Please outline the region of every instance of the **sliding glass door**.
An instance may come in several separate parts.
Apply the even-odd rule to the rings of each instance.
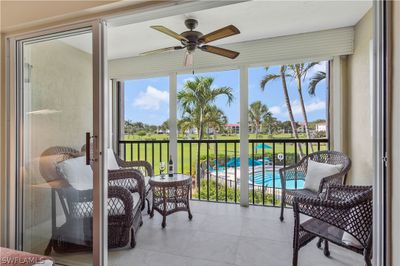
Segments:
[[[56,262],[65,265],[98,265],[103,262],[102,251],[106,239],[102,225],[104,224],[103,211],[104,171],[102,151],[107,139],[105,127],[107,124],[106,109],[107,96],[105,92],[102,47],[103,39],[101,23],[97,22],[68,30],[45,33],[16,41],[16,104],[17,138],[16,142],[17,152],[16,161],[17,165],[16,178],[17,188],[16,201],[18,205],[16,226],[17,238],[17,248],[37,254],[47,255],[55,258]]]

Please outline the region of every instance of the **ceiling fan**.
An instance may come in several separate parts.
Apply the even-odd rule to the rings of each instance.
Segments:
[[[239,54],[239,52],[234,51],[214,46],[207,45],[207,43],[231,36],[241,33],[235,26],[231,25],[222,28],[212,32],[205,35],[198,31],[194,31],[198,24],[198,21],[194,19],[185,19],[185,25],[189,30],[183,32],[179,34],[161,25],[152,26],[150,27],[172,37],[180,41],[182,46],[175,46],[153,50],[146,52],[140,54],[145,55],[170,51],[186,49],[184,64],[186,66],[191,66],[193,63],[193,53],[197,48],[202,51],[207,52],[226,57],[231,59],[235,59]]]

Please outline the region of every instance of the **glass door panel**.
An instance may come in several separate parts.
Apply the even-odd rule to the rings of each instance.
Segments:
[[[52,256],[57,263],[69,265],[92,265],[93,227],[93,171],[87,158],[84,147],[88,136],[93,135],[93,83],[92,30],[88,30],[60,35],[38,40],[22,42],[20,48],[22,55],[23,79],[21,79],[22,106],[21,113],[22,118],[21,133],[21,160],[23,170],[20,174],[20,196],[22,209],[20,222],[22,245],[24,251]]]

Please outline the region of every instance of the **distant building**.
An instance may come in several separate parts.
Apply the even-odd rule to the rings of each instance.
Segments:
[[[306,131],[306,123],[304,122],[301,122],[297,123],[297,132],[300,133],[305,133]]]
[[[327,130],[327,126],[326,122],[320,122],[322,123],[317,123],[315,129],[316,132],[326,132]]]
[[[240,125],[238,123],[235,123],[231,124],[225,124],[225,130],[231,134],[239,134],[240,130]]]

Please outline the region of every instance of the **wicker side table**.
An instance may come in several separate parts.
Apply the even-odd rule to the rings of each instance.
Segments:
[[[149,183],[151,187],[153,196],[153,200],[152,209],[150,215],[151,219],[154,215],[154,210],[158,211],[163,217],[162,228],[165,228],[166,224],[166,216],[167,216],[178,211],[187,211],[189,220],[193,217],[190,210],[189,202],[189,198],[191,187],[192,180],[190,176],[185,175],[181,174],[174,174],[173,177],[164,176],[164,179],[160,176],[155,176],[150,178]]]

